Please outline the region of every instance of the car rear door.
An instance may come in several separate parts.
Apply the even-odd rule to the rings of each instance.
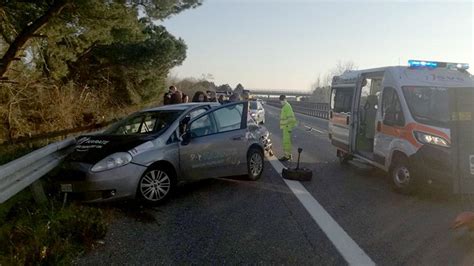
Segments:
[[[199,179],[238,175],[247,173],[246,164],[246,156],[248,144],[246,136],[247,130],[247,123],[248,103],[244,102],[239,102],[218,107],[207,112],[199,116],[189,123],[189,132],[190,136],[189,143],[183,142],[180,146],[180,168],[182,176],[191,179]]]

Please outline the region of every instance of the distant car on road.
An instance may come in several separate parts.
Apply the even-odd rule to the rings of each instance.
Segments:
[[[259,124],[264,124],[265,122],[265,111],[261,102],[262,101],[254,100],[252,101],[250,101],[250,114],[253,119]]]
[[[137,198],[148,203],[158,203],[167,199],[174,191],[179,182],[208,178],[242,175],[247,175],[250,180],[260,179],[264,165],[264,151],[270,147],[269,134],[265,128],[257,125],[248,115],[249,102],[237,102],[224,105],[213,103],[194,103],[169,105],[137,112],[118,122],[100,134],[82,136],[78,138],[75,149],[67,158],[58,179],[61,191],[78,195],[86,202],[108,201],[120,198]]]

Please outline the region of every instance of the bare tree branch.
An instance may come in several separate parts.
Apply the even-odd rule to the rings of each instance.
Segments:
[[[51,18],[59,14],[67,4],[67,0],[56,0],[51,7],[47,10],[45,14],[40,17],[23,29],[16,37],[9,47],[9,48],[2,58],[0,60],[0,77],[3,77],[7,71],[10,65],[15,58],[19,50],[21,50],[28,40],[32,38],[34,34],[43,27],[49,22]]]

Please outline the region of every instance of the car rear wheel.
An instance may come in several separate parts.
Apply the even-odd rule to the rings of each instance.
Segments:
[[[137,192],[138,198],[144,202],[152,205],[161,203],[167,200],[174,191],[175,187],[175,179],[171,171],[165,168],[161,167],[157,167],[146,171],[140,180],[138,185]]]
[[[248,175],[249,179],[254,181],[259,179],[260,178],[262,173],[263,173],[264,163],[264,159],[263,154],[259,149],[255,148],[251,148],[248,153],[247,159],[248,169]]]
[[[416,178],[414,177],[413,172],[410,166],[407,158],[403,156],[396,157],[390,170],[390,176],[392,180],[392,186],[395,191],[404,194],[412,194],[416,190],[417,186]]]

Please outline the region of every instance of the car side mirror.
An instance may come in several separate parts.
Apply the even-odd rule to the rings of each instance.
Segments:
[[[189,115],[184,118],[183,119],[181,122],[183,124],[188,124],[191,119],[191,118]]]
[[[181,136],[182,141],[181,142],[182,145],[188,145],[190,143],[191,139],[191,134],[189,130],[185,130],[187,131]]]

